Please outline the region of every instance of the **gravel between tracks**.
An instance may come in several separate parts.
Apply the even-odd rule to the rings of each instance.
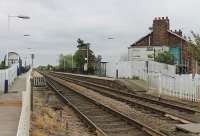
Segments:
[[[103,104],[107,105],[123,113],[139,120],[145,124],[149,124],[147,125],[150,126],[155,129],[160,130],[163,128],[174,129],[174,126],[169,125],[167,122],[158,118],[150,116],[141,112],[136,110],[125,103],[118,101],[108,97],[102,95],[84,87],[82,87],[73,83],[71,83],[64,81],[61,79],[57,79],[57,81],[59,81],[64,82],[66,86],[72,88],[78,92],[82,94],[87,96],[88,97],[96,100],[102,103]]]
[[[32,136],[96,136],[90,132],[89,131],[89,130],[84,124],[78,117],[76,113],[68,106],[62,102],[60,100],[55,94],[54,92],[48,89],[49,90],[44,90],[42,91],[38,89],[37,91],[34,91],[34,110],[32,114],[32,121],[31,130]]]

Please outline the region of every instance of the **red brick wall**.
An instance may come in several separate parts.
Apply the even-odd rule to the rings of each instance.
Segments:
[[[168,46],[173,48],[174,47],[180,47],[181,45],[181,39],[176,37],[175,35],[169,34],[169,39]]]
[[[187,46],[187,42],[183,40],[181,40],[181,38],[174,35],[167,31],[171,30],[170,29],[170,26],[168,17],[164,18],[164,17],[160,18],[155,18],[153,21],[153,33],[151,33],[151,45],[154,46],[164,46],[173,47],[171,48],[177,47],[182,48],[181,53],[182,55],[182,64],[189,64],[189,56]],[[140,46],[148,46],[149,44],[149,36],[146,36],[135,44],[133,45]],[[182,37],[182,31],[178,30],[180,31],[174,31],[172,32]],[[189,70],[190,72],[192,68],[191,64],[190,66],[188,66]],[[182,44],[182,47],[181,46]]]
[[[144,37],[141,41],[140,41],[135,44],[138,46],[148,46],[149,44],[149,36]],[[150,44],[152,40],[152,34],[150,37]],[[152,44],[151,43],[151,45],[152,45]]]
[[[183,60],[187,60],[188,61],[189,60],[189,56],[188,49],[187,42],[183,41],[182,44],[182,54]]]

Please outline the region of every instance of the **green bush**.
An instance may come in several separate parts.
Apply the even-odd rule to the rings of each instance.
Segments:
[[[137,76],[132,76],[132,80],[138,80],[141,79]]]

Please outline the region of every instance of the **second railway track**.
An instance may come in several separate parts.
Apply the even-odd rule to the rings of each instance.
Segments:
[[[61,85],[61,84],[55,81],[50,78],[46,78],[48,83],[57,93],[60,96],[67,102],[91,125],[93,129],[97,134],[99,136],[166,136],[166,135],[155,130],[150,128],[147,126],[135,120],[130,118],[123,114],[118,112],[111,108],[101,104],[96,101],[74,91]]]
[[[119,95],[121,92],[118,94],[108,90],[103,90],[100,86],[100,90],[98,89],[98,85],[91,83],[82,81],[75,79],[70,78],[65,76],[52,73],[45,73],[47,74],[60,79],[64,80],[68,82],[72,82],[76,84],[78,84],[87,88],[89,88],[98,92],[104,95],[127,103],[137,110],[141,111],[143,113],[159,118],[168,122],[168,125],[173,124],[187,123],[191,123],[198,122],[197,120],[186,117],[183,115],[190,115],[191,117],[194,116],[197,111],[187,108],[182,107],[181,109],[176,109],[180,106],[170,109],[171,105],[163,110],[162,107],[158,107],[161,105],[156,105],[153,100],[153,104],[148,101],[142,101],[140,102],[136,99],[131,98],[133,97],[128,98],[127,96]],[[189,136],[189,134],[183,132],[177,131],[176,131],[172,133],[170,131],[160,130],[161,134],[166,135],[173,136],[177,135],[178,136]],[[167,109],[174,111],[172,115],[171,112],[165,111],[167,110],[169,110]],[[181,115],[181,116],[179,115],[180,113]],[[103,88],[106,89],[108,88]],[[185,108],[185,112],[184,110]]]
[[[48,73],[56,77],[60,78],[67,81],[77,84],[96,91],[97,92],[106,96],[111,97],[116,99],[127,103],[133,106],[139,106],[139,107],[144,109],[145,110],[147,109],[153,112],[154,113],[156,112],[163,115],[173,119],[178,120],[183,123],[199,123],[200,121],[200,116],[197,116],[195,115],[200,113],[200,111],[187,107],[185,107],[175,104],[174,106],[172,103],[168,103],[153,99],[146,97],[141,96],[137,94],[132,94],[114,89],[110,88],[106,86],[100,85],[77,79],[71,78],[73,77],[68,77],[64,75],[52,73]]]

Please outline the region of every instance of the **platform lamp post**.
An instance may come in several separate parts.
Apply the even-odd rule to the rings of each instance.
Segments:
[[[22,15],[14,16],[8,15],[8,33],[10,30],[10,18],[14,18],[25,19],[31,19],[29,18],[31,17]],[[4,89],[4,93],[8,93],[8,81],[7,72],[9,71],[5,70],[5,78]],[[5,56],[7,56],[5,62],[6,66],[8,66],[8,48],[6,52],[7,55]]]
[[[10,18],[14,18],[25,19],[31,19],[29,18],[31,17],[22,15],[14,16],[8,15],[8,32],[10,29]]]
[[[26,54],[25,57],[25,61],[24,65],[26,69],[26,65],[27,63],[26,62],[28,58]],[[30,37],[32,35],[28,34],[25,34],[22,36],[26,37]],[[29,47],[25,49],[30,50],[33,49]]]
[[[11,18],[15,18],[24,19],[25,20],[26,19],[30,19],[30,17],[29,16],[21,15],[16,16],[8,15],[8,33],[10,30],[10,20]],[[7,48],[7,52],[6,55],[7,53],[6,62],[6,66],[8,66],[8,50]],[[25,36],[25,35],[24,34],[24,36]]]

